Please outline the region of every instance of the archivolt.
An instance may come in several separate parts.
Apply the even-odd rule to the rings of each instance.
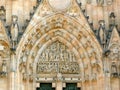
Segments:
[[[76,55],[78,57],[78,61],[81,67],[81,71],[84,71],[84,64],[86,64],[87,63],[91,69],[92,65],[91,64],[98,61],[102,71],[102,64],[101,55],[102,51],[99,45],[99,44],[95,38],[94,34],[93,34],[92,30],[89,29],[91,28],[84,27],[83,24],[80,23],[76,20],[72,18],[61,14],[57,14],[44,19],[46,21],[44,22],[42,21],[38,23],[38,25],[34,27],[33,28],[26,31],[22,38],[20,43],[19,44],[17,49],[18,65],[19,65],[21,61],[20,60],[23,55],[25,55],[26,51],[28,53],[26,63],[27,61],[27,68],[29,68],[29,64],[34,62],[35,63],[37,62],[40,52],[42,52],[41,48],[48,46],[48,45],[56,40],[60,40],[62,42],[67,46],[72,48],[74,50],[72,50]],[[82,77],[84,75],[83,73]],[[90,69],[89,71],[91,71]]]

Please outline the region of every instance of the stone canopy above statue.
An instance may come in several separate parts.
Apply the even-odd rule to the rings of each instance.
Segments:
[[[54,73],[70,74],[78,74],[80,70],[79,71],[79,66],[76,60],[76,58],[74,54],[70,51],[68,49],[68,47],[67,47],[63,44],[58,41],[55,42],[48,47],[47,46],[46,50],[43,51],[45,52],[42,52],[37,65],[37,72],[38,74],[45,73],[45,74]]]

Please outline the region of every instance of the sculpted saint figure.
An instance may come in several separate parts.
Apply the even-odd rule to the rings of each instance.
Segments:
[[[7,64],[5,60],[4,60],[2,64],[2,74],[5,75],[7,74]]]
[[[14,15],[12,17],[12,22],[11,29],[10,33],[11,32],[12,45],[12,48],[15,48],[16,43],[17,45],[18,35],[18,28],[19,30],[18,26],[18,22],[17,24],[18,18],[18,17]]]

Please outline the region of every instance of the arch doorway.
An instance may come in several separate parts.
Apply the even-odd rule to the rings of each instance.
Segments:
[[[52,83],[52,88],[56,87],[56,90],[63,90],[64,87],[66,87],[67,83],[75,83],[77,84],[77,88],[81,87],[85,87],[81,89],[83,90],[88,90],[85,85],[91,86],[89,85],[93,83],[89,83],[87,84],[85,83],[91,79],[91,82],[95,83],[97,87],[97,76],[99,79],[99,74],[100,76],[103,74],[102,69],[101,53],[101,49],[98,42],[96,40],[94,35],[91,30],[88,29],[75,20],[69,17],[62,14],[56,14],[46,19],[45,19],[47,25],[45,27],[42,23],[44,22],[39,22],[36,26],[26,32],[24,38],[22,38],[17,49],[18,70],[20,74],[20,80],[18,80],[18,83],[22,83],[24,88],[28,88],[26,89],[24,90],[35,90],[36,88],[36,83],[38,88],[40,83]],[[33,88],[29,88],[30,86]],[[60,26],[57,25],[59,24]],[[85,86],[80,86],[83,85]]]
[[[36,73],[37,77],[36,79],[39,84],[40,82],[40,87],[36,87],[38,88],[35,90],[54,90],[56,85],[57,86],[59,87],[57,83],[61,83],[60,82],[65,84],[64,89],[62,84],[62,90],[79,90],[81,89],[77,87],[77,82],[81,81],[80,80],[80,70],[79,65],[77,61],[77,58],[70,48],[71,47],[68,47],[58,40],[55,41],[49,44],[49,46],[46,46],[44,50],[39,54],[39,60],[37,62]],[[56,83],[54,87],[54,85],[53,81],[54,82]],[[71,83],[66,83],[68,82],[73,82]],[[53,82],[52,83],[48,83],[49,82]],[[44,82],[48,82],[46,83]],[[61,90],[60,88],[59,90]],[[44,83],[41,83],[42,82]]]

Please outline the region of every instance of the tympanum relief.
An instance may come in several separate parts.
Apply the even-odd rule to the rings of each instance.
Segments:
[[[39,58],[39,62],[37,64],[37,74],[46,73],[44,74],[55,73],[70,74],[78,74],[80,70],[79,71],[79,66],[76,60],[76,58],[74,54],[69,50],[68,51],[68,47],[58,41],[56,41],[56,42],[52,44],[48,47],[42,52],[40,57]]]

